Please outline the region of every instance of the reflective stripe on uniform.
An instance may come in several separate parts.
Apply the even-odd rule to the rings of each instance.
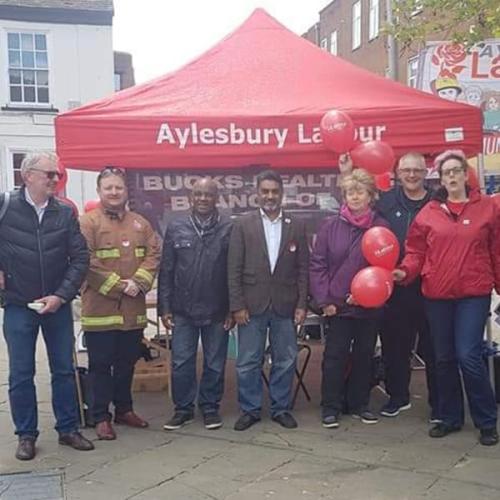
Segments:
[[[135,273],[135,277],[141,278],[148,282],[151,286],[152,285],[154,278],[152,274],[146,270],[142,268],[139,268]]]
[[[113,272],[108,277],[101,285],[99,289],[99,293],[103,295],[107,295],[111,290],[120,280],[120,276],[117,274]]]
[[[124,324],[124,320],[123,316],[117,315],[110,316],[99,316],[101,317],[93,316],[82,316],[81,321],[82,327],[108,326],[113,325],[120,325]]]
[[[96,256],[101,259],[114,258],[119,258],[120,256],[120,250],[117,248],[111,248],[107,249],[100,249],[96,250]]]
[[[137,247],[135,250],[135,256],[139,258],[144,257],[145,257],[146,252],[146,248],[144,247]]]
[[[145,315],[138,315],[136,320],[137,322],[137,324],[142,324],[147,323],[147,316]]]

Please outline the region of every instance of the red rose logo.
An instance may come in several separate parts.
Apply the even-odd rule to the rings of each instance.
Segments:
[[[467,54],[462,44],[443,44],[437,47],[435,52],[435,56],[447,66],[453,66],[457,65],[465,60],[467,56]],[[433,57],[433,63],[435,60]]]

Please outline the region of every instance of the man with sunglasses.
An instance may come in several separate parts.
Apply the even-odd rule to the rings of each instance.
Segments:
[[[430,408],[430,422],[435,423],[439,420],[435,374],[435,363],[428,325],[423,307],[423,299],[420,289],[420,280],[416,280],[410,287],[396,286],[384,312],[381,328],[381,336],[386,379],[385,384],[389,400],[382,408],[380,414],[385,417],[397,417],[401,412],[411,408],[409,388],[411,373],[411,359],[417,335],[419,336],[419,350],[425,361],[428,393],[428,401]],[[400,261],[404,255],[405,242],[409,228],[416,215],[431,198],[431,192],[424,186],[427,170],[425,160],[421,154],[411,152],[401,156],[396,169],[397,185],[388,191],[381,193],[376,208],[389,223],[391,229],[398,239],[400,246]],[[352,163],[349,157],[342,157],[339,165],[341,172],[345,174],[352,169]]]
[[[40,327],[46,345],[51,375],[52,401],[60,443],[82,451],[94,449],[94,445],[78,432],[78,414],[73,365],[73,324],[71,301],[77,293],[86,273],[89,262],[87,247],[72,208],[54,198],[57,181],[59,177],[56,156],[48,153],[35,153],[26,156],[21,165],[22,188],[10,194],[8,207],[0,224],[0,268],[3,278],[0,284],[4,301],[4,334],[9,354],[9,395],[12,418],[19,441],[15,457],[21,460],[32,460],[36,453],[35,443],[39,433],[36,394],[34,382],[36,341]],[[7,202],[5,196],[0,199],[0,206]]]

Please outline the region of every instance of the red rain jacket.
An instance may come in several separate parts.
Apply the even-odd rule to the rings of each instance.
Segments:
[[[468,201],[459,216],[452,215],[445,203],[434,200],[430,202],[419,212],[410,228],[406,242],[406,255],[399,267],[408,274],[403,284],[408,284],[420,274],[422,278],[422,292],[425,297],[433,299],[453,299],[476,296],[489,295],[494,287],[500,293],[500,209],[490,197],[481,195],[478,191],[471,191]]]

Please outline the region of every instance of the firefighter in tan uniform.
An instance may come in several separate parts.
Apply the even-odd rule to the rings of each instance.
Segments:
[[[116,439],[116,434],[111,424],[110,403],[114,405],[116,423],[137,427],[147,427],[148,423],[141,418],[133,411],[131,389],[134,366],[139,356],[142,336],[147,323],[145,295],[152,287],[161,254],[160,240],[149,224],[142,216],[126,210],[127,194],[124,172],[119,168],[108,167],[101,171],[97,179],[97,190],[101,206],[82,216],[80,223],[89,248],[91,260],[90,267],[82,289],[82,314],[81,321],[88,351],[89,371],[95,398],[93,413],[98,438],[102,440]]]

